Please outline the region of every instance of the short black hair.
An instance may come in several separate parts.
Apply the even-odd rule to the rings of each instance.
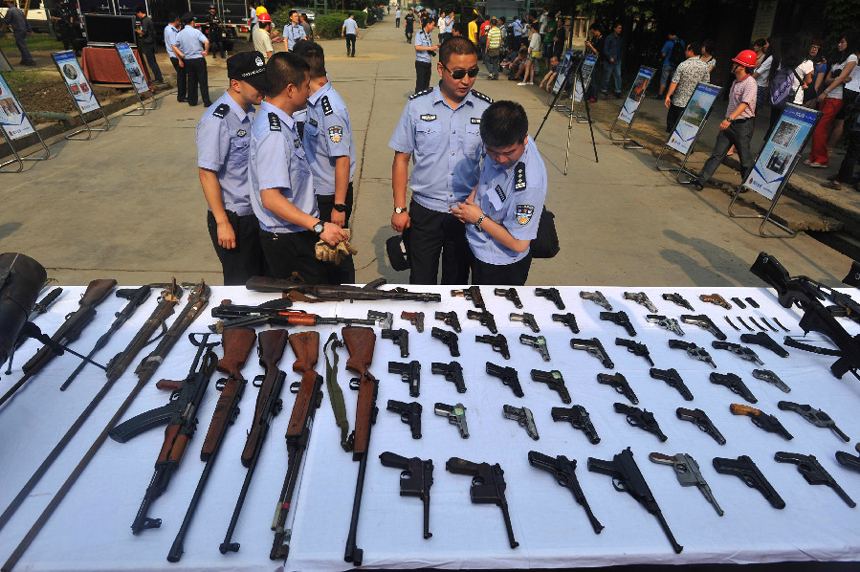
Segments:
[[[305,82],[306,76],[310,71],[310,67],[305,60],[291,52],[277,52],[269,60],[266,66],[266,73],[268,88],[266,93],[276,96],[284,92],[290,84],[298,86]]]
[[[431,23],[435,25],[435,21],[433,18],[427,17],[423,17],[421,20],[421,25],[422,29],[426,27],[427,25]]]
[[[324,51],[321,45],[312,41],[297,42],[292,52],[308,63],[310,70],[310,74],[311,78],[318,78],[326,76]]]
[[[709,55],[713,55],[714,45],[714,41],[710,39],[707,39],[702,42],[702,47]]]
[[[528,117],[522,105],[513,101],[500,100],[493,103],[482,114],[480,126],[480,133],[483,143],[487,146],[497,148],[504,148],[523,142],[528,134]]]
[[[178,20],[179,20],[179,15],[176,13],[172,13],[171,11],[168,16],[168,23],[172,23]]]
[[[594,30],[598,32],[598,33],[602,33],[603,32],[602,28],[599,24],[595,23],[589,27],[590,30]]]
[[[702,43],[697,41],[693,41],[688,44],[688,48],[686,49],[692,50],[693,54],[697,56],[701,55],[702,47]]]
[[[478,56],[478,52],[476,46],[469,40],[465,37],[450,37],[440,46],[440,62],[444,65],[448,63],[452,55],[473,55]]]
[[[146,14],[146,12],[145,7],[141,5],[137,5],[135,8],[135,13],[142,13]]]
[[[296,14],[298,13],[297,10],[293,9],[294,10],[290,10],[288,14],[288,18],[292,18],[291,17],[294,13]]]

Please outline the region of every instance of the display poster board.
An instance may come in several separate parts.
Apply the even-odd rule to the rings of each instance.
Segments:
[[[579,77],[575,78],[574,101],[578,102],[582,101],[584,93],[588,88],[590,84],[592,75],[598,58],[593,54],[585,57],[581,67],[581,81]]]
[[[751,174],[744,183],[745,187],[757,192],[768,199],[773,199],[786,177],[790,176],[798,155],[809,137],[820,114],[818,111],[789,104],[787,105],[758,158]]]
[[[621,109],[618,119],[626,123],[632,123],[634,117],[640,105],[650,81],[653,76],[655,70],[651,68],[641,67]]]
[[[84,74],[76,57],[73,51],[65,51],[51,54],[57,67],[66,83],[71,94],[81,114],[100,109],[100,105],[93,93],[92,87]]]
[[[552,94],[558,94],[565,82],[567,75],[569,74],[572,67],[573,59],[573,50],[567,50],[560,64],[559,71],[552,89]]]
[[[0,123],[9,139],[13,140],[35,133],[34,129],[32,125],[24,112],[20,103],[10,89],[2,75],[0,75]]]
[[[668,142],[669,147],[685,155],[689,152],[690,147],[695,140],[717,97],[722,89],[718,86],[705,83],[699,83],[689,101]]]
[[[144,74],[140,67],[132,49],[127,43],[116,44],[116,46],[119,56],[137,93],[140,94],[150,91],[149,87]]]

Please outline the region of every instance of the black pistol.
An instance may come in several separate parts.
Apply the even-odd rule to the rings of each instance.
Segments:
[[[522,309],[523,305],[521,301],[515,288],[495,288],[493,293],[497,296],[503,297],[507,300],[513,303],[517,309]]]
[[[433,326],[430,336],[441,341],[448,346],[451,357],[459,357],[460,353],[458,347],[458,337],[456,333],[447,331]]]
[[[481,311],[473,310],[467,310],[467,318],[478,322],[489,329],[492,334],[497,334],[498,332],[495,320],[493,314],[485,310]]]
[[[505,367],[494,364],[490,362],[486,362],[486,373],[501,380],[503,384],[509,386],[513,392],[515,396],[520,397],[524,396],[521,386],[518,379],[518,374],[515,368],[509,367]]]
[[[476,342],[486,343],[492,346],[493,350],[501,354],[504,359],[509,360],[510,358],[510,354],[506,338],[503,334],[498,334],[496,335],[476,335]]]
[[[629,425],[636,427],[653,434],[659,438],[661,442],[665,442],[668,438],[661,430],[656,420],[651,412],[624,404],[620,403],[614,403],[613,406],[616,412],[626,415],[626,419]]]
[[[633,341],[621,338],[616,338],[615,343],[618,346],[622,346],[627,348],[627,351],[639,357],[643,357],[652,367],[655,365],[650,356],[650,352],[646,344]]]
[[[684,399],[688,401],[693,401],[694,397],[684,382],[677,370],[673,368],[667,370],[663,370],[656,368],[651,368],[649,371],[650,376],[655,379],[662,380],[665,382],[671,387],[677,390]]]
[[[431,374],[444,375],[446,380],[454,383],[456,388],[459,393],[466,393],[466,388],[463,376],[462,366],[456,361],[453,361],[448,364],[437,362],[433,362],[431,365]]]
[[[380,454],[380,459],[383,466],[401,469],[400,488],[400,496],[409,496],[416,497],[423,501],[424,507],[424,538],[427,539],[433,536],[429,531],[429,519],[430,489],[433,483],[433,465],[432,460],[423,460],[417,457],[407,458],[387,451]]]
[[[470,497],[473,504],[494,504],[501,508],[511,548],[515,548],[520,544],[515,540],[505,495],[506,484],[503,476],[504,472],[498,463],[491,465],[487,463],[473,463],[457,457],[452,457],[446,463],[446,470],[456,474],[473,476],[470,491]]]
[[[553,370],[548,372],[535,369],[532,369],[530,373],[532,380],[537,382],[544,383],[552,390],[556,391],[559,395],[564,404],[568,404],[572,401],[569,393],[565,385],[564,379],[561,372],[557,370]]]
[[[462,332],[461,326],[457,315],[455,311],[444,312],[436,311],[434,315],[435,315],[435,319],[441,321],[458,333]]]
[[[782,509],[786,506],[784,501],[760,471],[751,458],[745,455],[742,455],[736,459],[715,457],[713,460],[713,466],[718,473],[738,476],[749,487],[758,490],[773,507],[777,509]]]
[[[561,297],[559,290],[553,287],[549,288],[535,288],[534,292],[536,296],[545,298],[554,303],[559,310],[565,310],[565,305]]]
[[[611,386],[618,393],[626,397],[629,401],[635,405],[639,403],[638,398],[631,388],[624,375],[619,372],[613,375],[602,373],[597,375],[597,379],[598,383]]]
[[[417,402],[408,403],[394,400],[388,400],[387,405],[387,410],[400,414],[402,422],[410,427],[411,432],[413,439],[420,439],[422,435],[421,432],[421,422],[422,406]]]
[[[407,383],[409,387],[409,393],[411,397],[418,397],[420,394],[420,373],[421,365],[416,359],[408,363],[390,361],[388,364],[388,372],[400,375],[403,382]]]
[[[559,485],[571,490],[577,503],[583,507],[596,534],[600,534],[604,527],[594,516],[582,490],[575,472],[577,462],[561,455],[554,458],[536,451],[529,451],[528,456],[529,463],[534,467],[548,472],[554,475]]]
[[[551,408],[551,415],[554,422],[569,422],[573,428],[583,431],[592,444],[596,444],[600,442],[600,438],[590,420],[590,416],[586,409],[580,405],[574,405],[568,408],[556,407]]]
[[[599,317],[602,320],[611,322],[625,329],[629,336],[637,336],[636,332],[625,311],[613,312],[604,311],[606,312],[600,312]]]
[[[400,329],[381,329],[381,337],[384,339],[390,339],[400,348],[400,355],[403,359],[409,357],[409,334],[407,330],[402,328]]]

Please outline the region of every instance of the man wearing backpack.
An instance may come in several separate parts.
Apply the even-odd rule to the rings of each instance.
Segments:
[[[653,99],[663,99],[665,90],[677,67],[686,59],[685,54],[686,43],[673,32],[668,33],[668,40],[661,49],[662,65],[659,92]]]

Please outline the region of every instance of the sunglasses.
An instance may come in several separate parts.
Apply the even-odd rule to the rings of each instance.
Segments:
[[[479,68],[475,67],[468,70],[459,69],[454,71],[452,71],[443,64],[442,63],[442,67],[451,74],[452,78],[456,80],[461,80],[468,74],[469,77],[472,78],[476,77],[479,72]]]

